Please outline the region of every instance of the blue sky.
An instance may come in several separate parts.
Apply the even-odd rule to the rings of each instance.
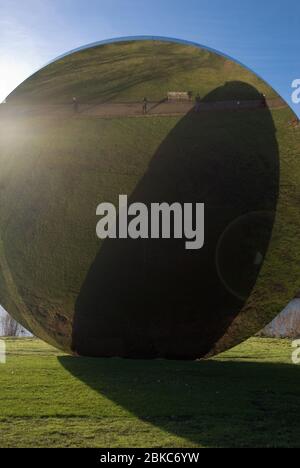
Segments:
[[[89,43],[118,36],[139,35],[153,35],[166,36],[189,40],[220,50],[245,64],[265,79],[291,104],[291,82],[300,76],[300,0],[250,0],[124,0],[0,0],[0,101],[4,98],[14,87],[34,71],[57,56],[70,50]],[[292,106],[300,116],[300,104]]]

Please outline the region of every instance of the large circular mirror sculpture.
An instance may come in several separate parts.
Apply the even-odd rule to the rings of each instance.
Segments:
[[[106,357],[193,359],[215,354],[243,341],[271,321],[300,288],[300,193],[300,132],[293,124],[295,116],[285,102],[264,82],[249,70],[225,56],[197,45],[168,39],[151,37],[120,39],[90,46],[61,57],[32,76],[16,89],[0,107],[0,194],[0,302],[13,317],[42,339],[70,353],[78,355]],[[107,237],[98,234],[104,231],[105,218],[107,222]],[[117,214],[109,217],[109,206]]]

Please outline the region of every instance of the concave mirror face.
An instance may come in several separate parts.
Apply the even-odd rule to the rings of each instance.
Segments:
[[[98,45],[70,53],[37,72],[14,91],[0,107],[1,134],[0,215],[0,303],[21,323],[39,337],[71,353],[90,356],[116,356],[138,358],[194,359],[220,352],[246,339],[273,319],[293,296],[299,287],[298,207],[300,133],[289,124],[295,116],[275,91],[253,73],[234,61],[206,48],[169,39],[132,38]],[[116,237],[98,238],[95,230],[102,218],[96,208],[107,202],[115,209]],[[119,206],[120,196],[127,197],[127,217]],[[197,217],[197,208],[204,205],[204,217]],[[127,236],[120,236],[121,224]],[[158,206],[159,217],[152,217]]]

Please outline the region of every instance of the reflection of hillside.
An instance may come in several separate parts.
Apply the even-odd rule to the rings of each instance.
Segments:
[[[89,356],[119,356],[137,358],[164,358],[193,359],[206,355],[224,334],[234,319],[238,316],[253,288],[260,270],[253,262],[258,251],[264,259],[272,232],[278,194],[279,168],[278,148],[272,115],[267,107],[254,111],[217,111],[200,114],[190,111],[180,119],[155,150],[143,176],[138,179],[129,197],[128,203],[143,202],[147,207],[152,203],[205,203],[205,222],[206,242],[203,249],[187,254],[184,239],[144,239],[106,239],[96,255],[82,284],[75,306],[72,348],[77,354]],[[225,100],[228,88],[231,94],[236,87],[236,101],[246,93],[259,99],[260,93],[247,84],[235,81],[209,93],[208,102],[215,97]],[[262,326],[250,318],[243,331],[249,336]],[[234,223],[224,244],[219,242],[233,222],[246,218],[249,222]],[[238,344],[240,336],[233,337]],[[218,268],[215,262],[218,252]]]
[[[194,98],[198,92],[203,97],[224,83],[234,80],[245,81],[269,97],[277,97],[276,93],[256,76],[238,64],[222,56],[202,48],[190,46],[171,41],[149,40],[137,41],[133,40],[112,44],[100,45],[76,52],[66,56],[40,70],[15,90],[8,98],[8,102],[38,102],[69,103],[74,95],[83,103],[96,104],[110,101],[117,102],[141,102],[144,96],[153,101],[158,101],[167,96],[168,91],[182,91],[191,92]],[[255,99],[255,95],[251,94],[248,89],[241,95],[240,99]],[[236,91],[227,87],[228,91],[227,99],[232,99]]]

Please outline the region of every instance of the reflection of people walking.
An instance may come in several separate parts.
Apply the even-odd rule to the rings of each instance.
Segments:
[[[143,109],[143,113],[144,115],[147,114],[148,106],[148,101],[146,97],[144,97],[143,102],[143,107],[142,105]]]
[[[73,109],[74,113],[77,113],[78,111],[78,107],[79,107],[77,98],[75,97],[73,97],[72,101],[73,105]]]
[[[261,96],[261,106],[262,108],[266,108],[267,106],[266,95],[262,93]]]
[[[195,112],[198,113],[199,113],[201,106],[201,98],[199,94],[198,93],[195,99]]]

